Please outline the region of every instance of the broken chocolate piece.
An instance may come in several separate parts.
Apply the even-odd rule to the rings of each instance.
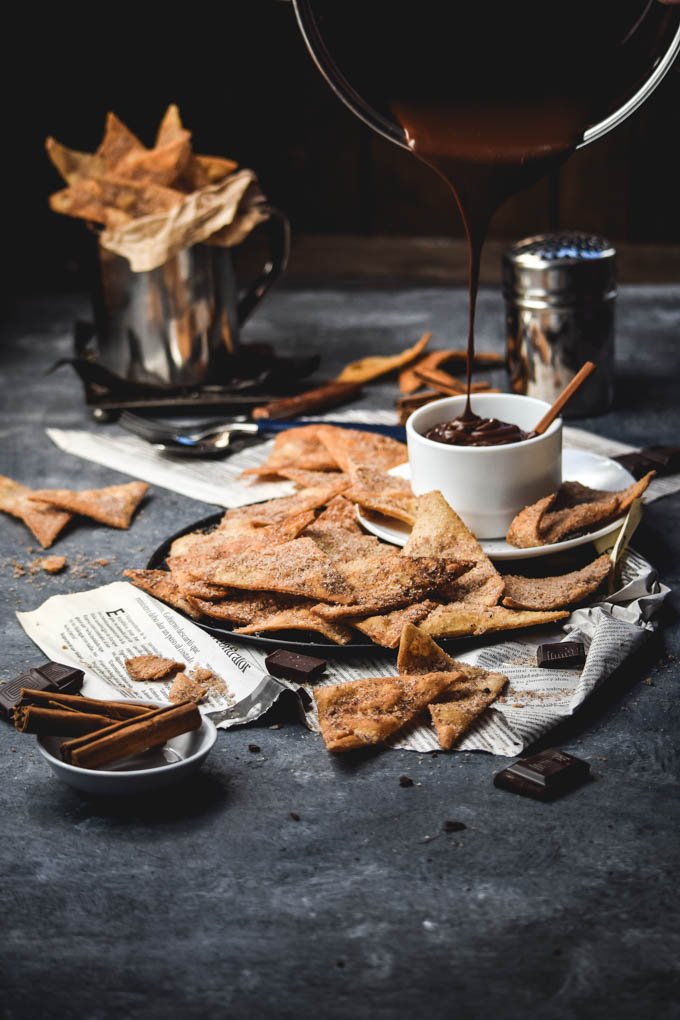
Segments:
[[[7,717],[20,701],[22,689],[46,691],[58,691],[62,693],[76,693],[80,691],[84,677],[83,671],[75,668],[50,661],[39,667],[30,669],[23,673],[19,677],[4,684],[0,685],[0,717]]]
[[[570,669],[582,667],[587,659],[583,643],[575,641],[562,641],[564,642],[546,643],[540,644],[537,649],[537,665],[542,668],[561,668]]]
[[[590,763],[557,749],[548,749],[537,754],[520,760],[495,775],[493,781],[495,786],[523,795],[545,801],[550,800],[572,790],[586,781],[590,775]]]
[[[311,682],[319,678],[327,668],[327,662],[322,659],[280,649],[267,656],[265,660],[265,665],[268,671],[272,676],[279,677],[301,684]]]

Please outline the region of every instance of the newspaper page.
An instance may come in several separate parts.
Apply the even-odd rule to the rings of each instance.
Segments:
[[[53,596],[34,611],[16,613],[19,622],[27,634],[49,659],[85,670],[83,694],[91,698],[165,701],[173,681],[137,682],[129,677],[124,664],[126,659],[145,654],[152,654],[183,662],[187,669],[196,666],[208,668],[226,684],[224,693],[211,693],[199,707],[221,729],[258,719],[276,700],[286,686],[266,674],[253,660],[242,656],[240,647],[221,643],[179,613],[128,583],[121,581],[79,593]]]
[[[228,457],[221,460],[169,457],[155,450],[151,444],[133,435],[48,428],[45,433],[61,450],[189,497],[226,508],[233,508],[291,494],[296,490],[292,482],[248,480],[241,477],[242,470],[259,466],[267,457],[272,447],[272,440],[247,446]],[[580,429],[564,427],[564,446],[583,450],[609,457],[631,452],[633,447]],[[342,409],[329,413],[329,419],[347,424],[396,424],[396,412],[386,409]],[[680,490],[680,472],[653,480],[645,495],[645,503]],[[324,416],[319,416],[305,421],[324,421]]]
[[[207,666],[226,681],[228,691],[223,697],[213,697],[201,708],[222,728],[257,720],[276,700],[284,688],[298,691],[307,725],[318,732],[312,691],[268,676],[264,663],[267,651],[252,644],[218,642],[191,621],[125,582],[117,582],[88,592],[51,597],[36,611],[16,614],[26,633],[50,658],[86,670],[85,694],[96,697],[133,697],[158,700],[166,697],[170,683],[157,682],[141,684],[131,680],[124,669],[124,659],[149,652],[182,660],[188,665]],[[515,756],[560,722],[571,716],[587,697],[631,655],[657,625],[657,615],[669,590],[644,558],[628,548],[620,563],[621,587],[605,599],[572,613],[564,624],[508,640],[484,640],[461,652],[461,642],[441,642],[458,660],[507,675],[509,682],[503,693],[457,744],[455,750],[482,750],[496,755]],[[322,684],[396,675],[395,653],[378,649],[336,652],[328,645],[328,668]],[[541,641],[582,640],[588,655],[582,670],[538,669],[536,662],[536,648]],[[441,750],[433,728],[424,720],[387,741],[394,748],[423,752]]]

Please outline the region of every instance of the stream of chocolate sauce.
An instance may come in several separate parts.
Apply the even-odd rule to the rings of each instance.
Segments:
[[[428,438],[456,445],[491,446],[518,442],[528,437],[518,426],[492,419],[484,419],[475,414],[471,405],[471,383],[475,341],[475,315],[481,254],[491,216],[506,198],[537,180],[556,167],[574,150],[583,133],[584,112],[577,103],[547,103],[525,101],[511,109],[507,103],[425,104],[394,102],[394,111],[404,129],[409,146],[414,154],[442,177],[454,195],[462,216],[468,243],[468,289],[469,295],[465,409],[461,416],[430,431]]]

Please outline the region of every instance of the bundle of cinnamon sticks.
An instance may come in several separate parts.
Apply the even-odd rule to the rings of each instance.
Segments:
[[[84,768],[98,768],[162,745],[172,737],[200,728],[201,716],[195,702],[188,701],[161,707],[124,702],[91,699],[82,696],[22,689],[20,702],[13,711],[14,726],[20,732],[46,736],[63,736],[72,738],[61,743],[60,753],[63,761]]]

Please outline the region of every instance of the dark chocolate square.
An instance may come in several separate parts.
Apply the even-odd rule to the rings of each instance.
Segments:
[[[545,801],[551,800],[579,786],[590,777],[590,764],[585,761],[558,749],[553,748],[519,760],[512,765],[498,772],[494,777],[494,785],[522,795]]]

